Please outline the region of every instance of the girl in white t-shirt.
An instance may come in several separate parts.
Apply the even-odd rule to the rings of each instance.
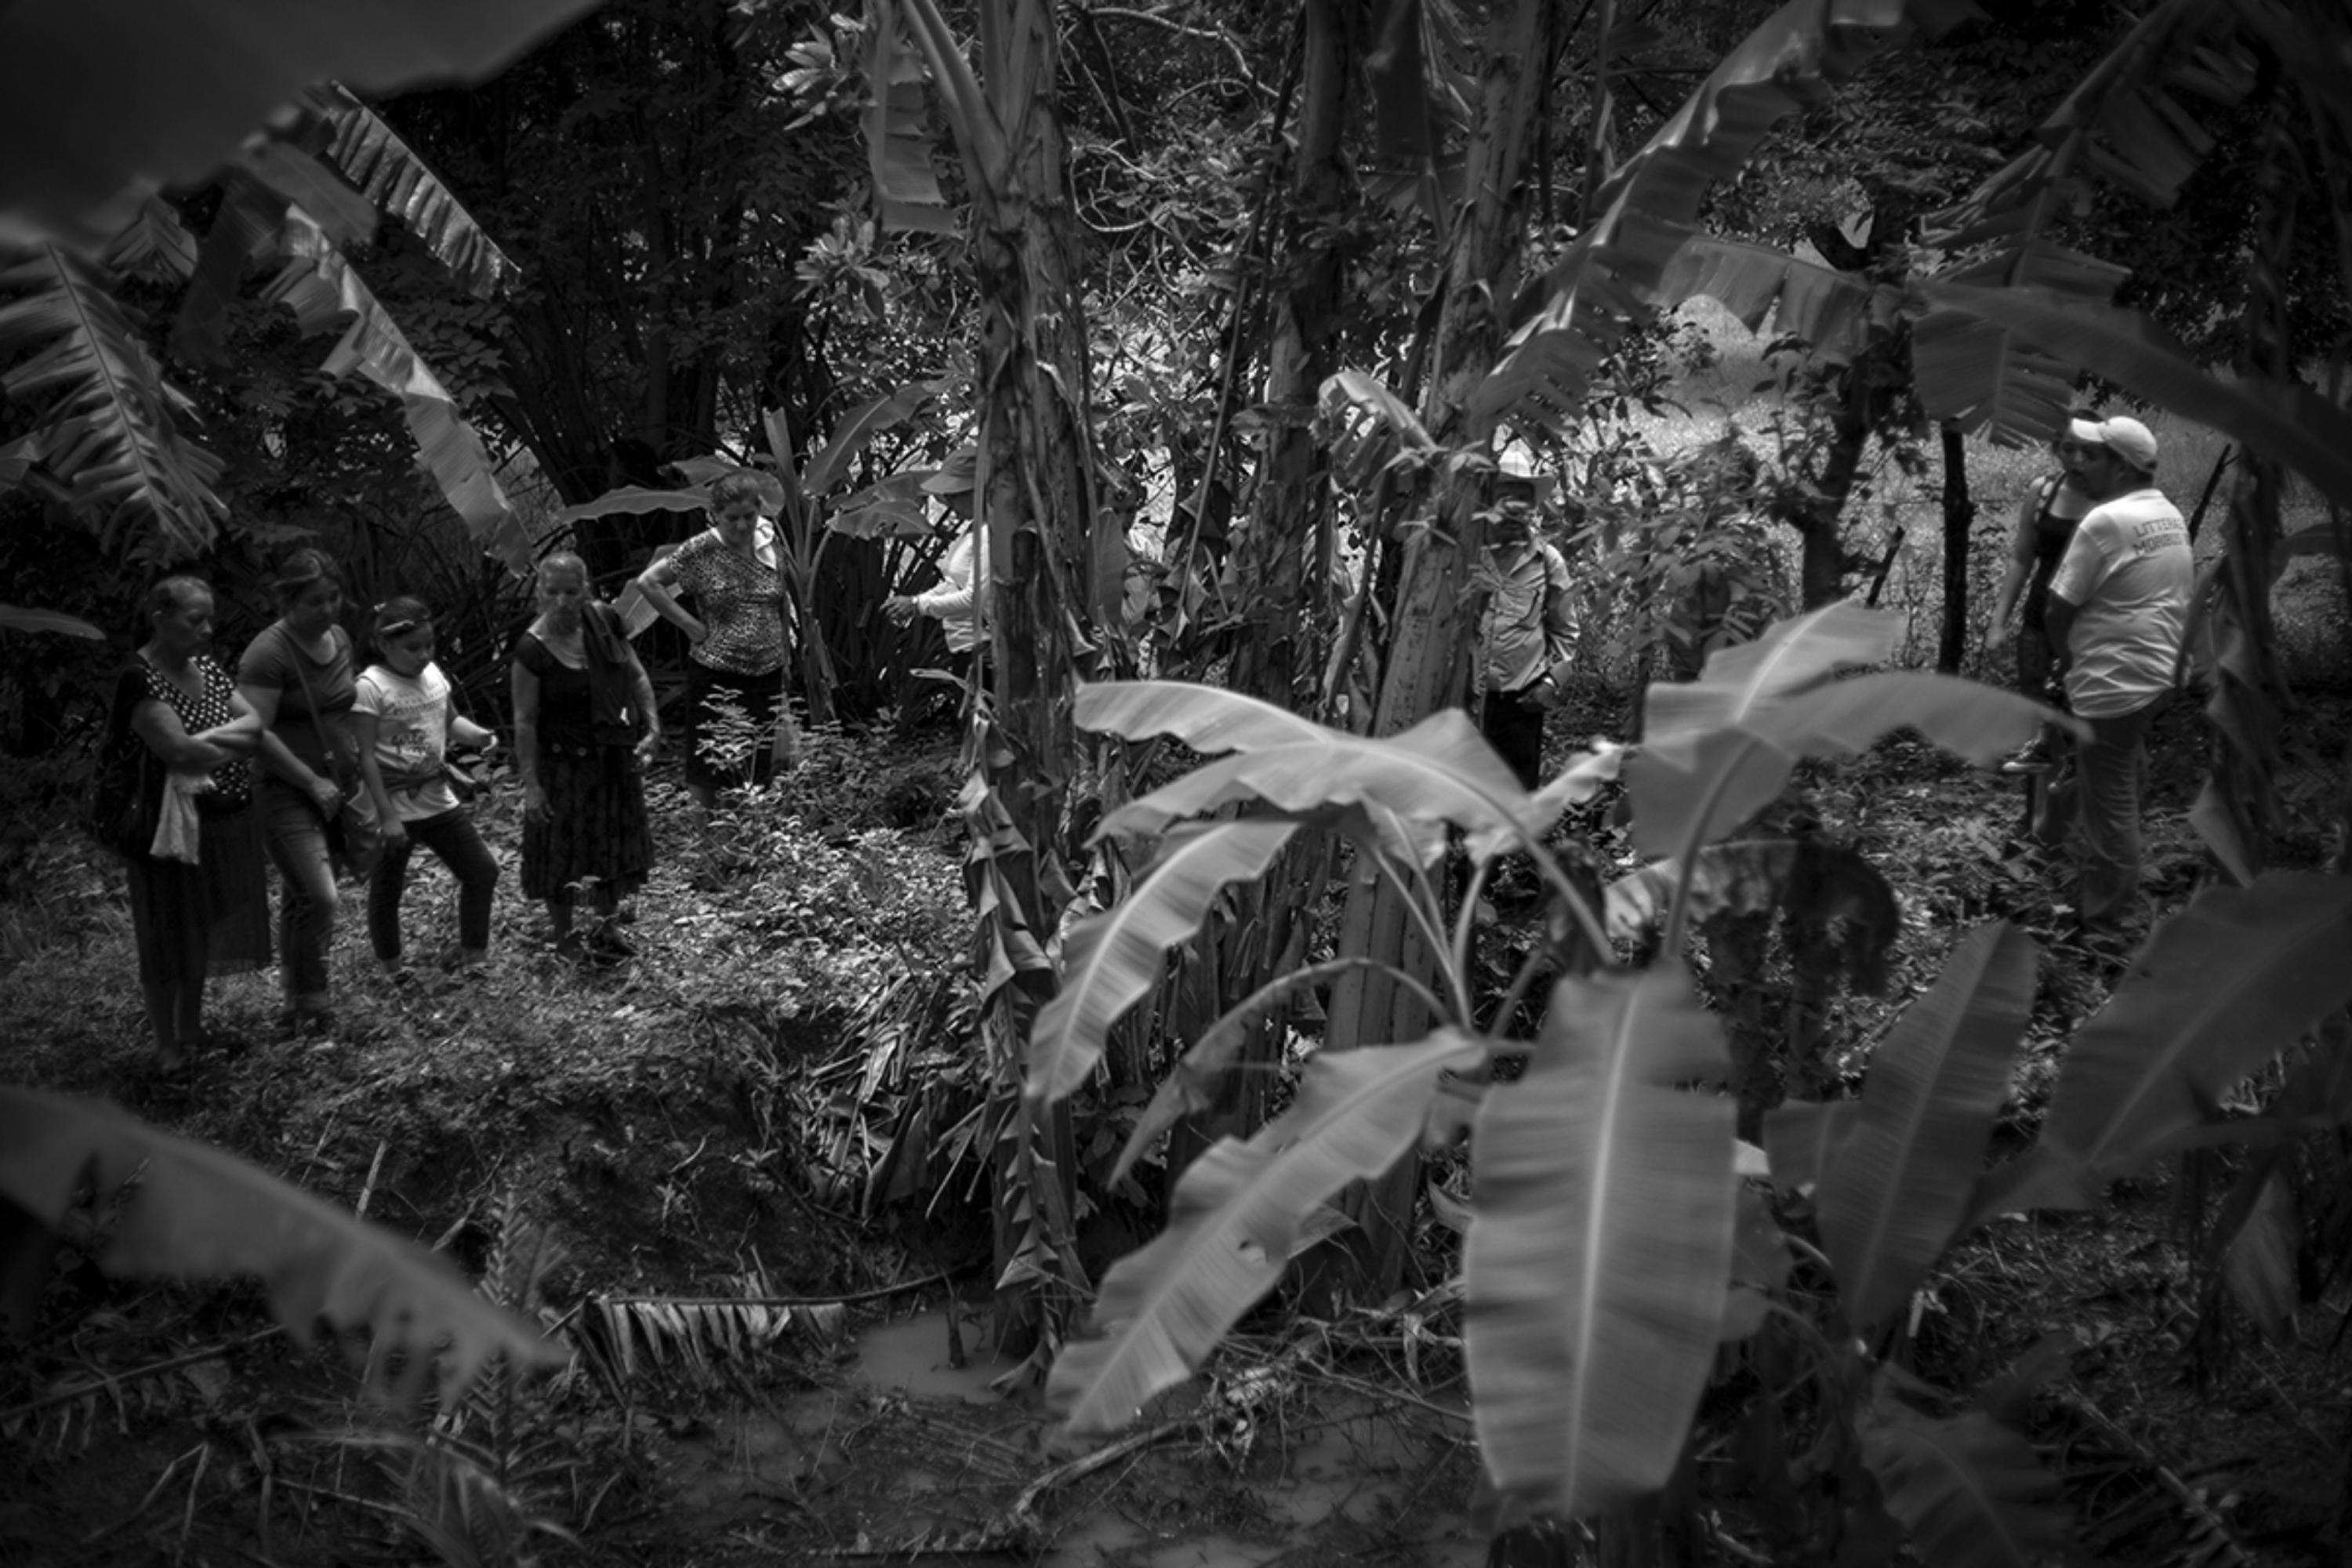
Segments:
[[[368,924],[372,946],[388,972],[404,980],[399,916],[412,847],[421,841],[447,867],[459,884],[458,942],[454,962],[467,974],[478,973],[487,963],[491,909],[499,868],[470,820],[446,760],[449,745],[486,749],[496,742],[493,732],[452,711],[450,683],[433,661],[435,633],[429,608],[415,596],[399,595],[377,606],[372,639],[377,659],[358,678],[352,722],[359,743],[363,776],[384,829],[384,851],[369,881]]]

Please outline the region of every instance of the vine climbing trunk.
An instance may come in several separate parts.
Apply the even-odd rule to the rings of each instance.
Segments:
[[[1499,360],[1505,334],[1497,302],[1513,298],[1523,238],[1527,171],[1544,128],[1538,110],[1562,18],[1550,0],[1516,0],[1491,12],[1484,49],[1478,111],[1450,235],[1450,257],[1422,423],[1442,445],[1483,444],[1493,431],[1469,427],[1464,410],[1470,395]],[[1486,477],[1460,465],[1448,465],[1430,489],[1410,490],[1381,522],[1403,553],[1371,727],[1375,734],[1392,734],[1465,698],[1480,598],[1474,591],[1473,570],[1482,547]],[[1418,1187],[1418,1155],[1409,1154],[1383,1175],[1344,1194],[1339,1207],[1357,1227],[1347,1235],[1356,1289],[1376,1300],[1398,1288],[1409,1258],[1409,1219]],[[1435,1022],[1414,991],[1378,967],[1354,969],[1335,984],[1325,1042],[1331,1048],[1414,1042]],[[1394,885],[1360,871],[1348,890],[1339,948],[1426,982],[1436,958],[1408,920],[1406,898]]]

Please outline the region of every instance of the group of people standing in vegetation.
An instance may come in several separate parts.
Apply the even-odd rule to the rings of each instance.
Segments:
[[[456,689],[437,665],[432,607],[404,594],[373,607],[367,663],[342,626],[342,578],[329,554],[305,548],[288,556],[272,585],[278,616],[246,647],[233,677],[209,655],[215,604],[208,585],[188,575],[164,579],[145,598],[146,637],[116,679],[105,745],[114,775],[135,779],[136,831],[110,833],[124,851],[143,994],[159,1059],[171,1068],[206,1040],[201,1005],[206,975],[264,967],[273,956],[263,860],[277,866],[280,890],[274,944],[289,1032],[322,1034],[333,1018],[329,959],[339,910],[338,870],[366,879],[370,946],[390,974],[407,979],[400,912],[415,846],[424,845],[450,869],[458,886],[458,935],[443,965],[466,978],[487,965],[498,864],[467,815],[471,778],[452,757],[495,744],[493,731],[455,710]],[[2114,940],[2134,922],[2140,876],[2140,792],[2147,728],[2179,679],[2193,571],[2185,523],[2154,482],[2158,443],[2137,419],[2073,416],[2055,447],[2063,469],[2036,484],[2021,504],[1992,619],[1997,643],[2021,609],[2014,649],[2021,689],[2071,710],[2084,734],[2032,826],[2045,843],[2083,840],[2074,919],[2085,938]],[[510,658],[515,760],[524,812],[520,882],[547,910],[559,954],[609,963],[630,955],[614,917],[653,861],[642,773],[663,733],[655,692],[620,613],[595,598],[582,558],[562,551],[539,563],[535,613]],[[785,602],[758,474],[722,475],[709,489],[709,527],[650,563],[635,579],[648,604],[688,639],[687,789],[706,814],[725,784],[768,778],[787,733]],[[1505,472],[1490,521],[1482,730],[1526,785],[1537,784],[1543,726],[1574,639],[1568,567],[1537,528],[1541,485],[1530,473]],[[885,602],[888,619],[940,618],[960,672],[977,656],[975,451],[964,447],[923,485],[962,523],[933,590]],[[2009,764],[2029,773],[2056,765],[2040,744]]]
[[[370,946],[391,976],[411,984],[399,916],[415,847],[425,846],[458,883],[457,938],[440,963],[463,982],[487,967],[499,865],[467,811],[474,784],[463,754],[494,746],[493,731],[456,710],[457,689],[438,666],[432,606],[402,594],[372,608],[366,661],[343,626],[343,581],[336,561],[310,547],[287,556],[272,584],[278,616],[245,649],[233,676],[211,657],[214,598],[207,584],[184,574],[160,582],[144,599],[145,638],[117,675],[100,765],[125,782],[113,823],[93,822],[127,862],[137,958],[158,1060],[170,1069],[217,1036],[203,1026],[207,976],[278,964],[288,1033],[320,1036],[333,1026],[330,956],[339,912],[338,873],[366,881]],[[515,763],[524,813],[519,878],[525,896],[543,902],[560,956],[606,963],[632,955],[618,918],[621,902],[643,885],[654,856],[642,774],[663,734],[655,690],[619,611],[597,599],[582,557],[558,551],[538,563],[535,616],[514,643],[510,664]],[[686,787],[706,815],[725,784],[764,781],[793,730],[786,703],[784,597],[758,474],[740,469],[710,486],[708,529],[656,557],[635,579],[654,610],[688,640]],[[926,486],[966,521],[938,591],[884,607],[895,621],[927,613],[945,622],[951,655],[968,663],[976,642],[970,517],[976,454],[962,449]],[[276,865],[280,889],[273,942],[264,862]]]
[[[2073,914],[2075,933],[2094,945],[2111,946],[2127,938],[2137,922],[2142,857],[2141,801],[2147,728],[2187,674],[2186,637],[2195,576],[2191,543],[2183,517],[2155,483],[2159,444],[2142,421],[2084,412],[2071,416],[2054,445],[2063,470],[2038,482],[2021,504],[1992,619],[1995,641],[2009,640],[2008,620],[2022,603],[2021,629],[2013,637],[2020,689],[2070,711],[2085,727],[2066,769],[2028,826],[2039,840],[2054,847],[2079,837],[2079,868]],[[2008,764],[2014,772],[2040,774],[2062,766],[2048,736]]]
[[[144,599],[147,636],[116,677],[101,767],[130,780],[128,821],[106,828],[125,861],[142,994],[160,1065],[176,1069],[199,1047],[230,1043],[203,1026],[203,994],[209,975],[263,968],[274,956],[264,860],[277,867],[280,889],[274,948],[285,994],[281,1026],[295,1035],[323,1035],[333,1024],[329,959],[339,913],[338,870],[366,880],[370,945],[391,975],[408,981],[399,915],[414,847],[422,843],[449,868],[458,885],[458,932],[444,963],[463,980],[487,966],[498,865],[466,809],[473,781],[454,756],[495,743],[494,732],[455,710],[455,689],[436,663],[433,611],[417,597],[398,595],[373,608],[366,665],[341,625],[341,574],[325,552],[304,548],[287,558],[272,585],[279,616],[247,645],[233,676],[210,656],[215,604],[209,585],[191,575],[165,578]],[[572,912],[583,890],[602,913],[642,882],[652,855],[640,772],[660,732],[650,682],[609,608],[592,603],[586,568],[576,554],[555,553],[539,565],[537,616],[517,643],[513,662],[517,757],[526,811],[520,880],[527,895],[546,900],[562,952],[582,952]],[[190,808],[199,829],[191,837],[176,826]]]

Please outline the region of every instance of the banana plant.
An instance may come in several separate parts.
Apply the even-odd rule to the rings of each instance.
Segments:
[[[1157,987],[1169,952],[1190,940],[1222,889],[1255,875],[1293,835],[1338,834],[1353,847],[1356,873],[1403,889],[1418,940],[1441,959],[1423,1000],[1439,1025],[1428,1039],[1324,1051],[1310,1061],[1294,1110],[1250,1139],[1221,1142],[1179,1181],[1167,1232],[1107,1275],[1092,1328],[1058,1360],[1048,1387],[1079,1431],[1108,1430],[1197,1368],[1229,1326],[1275,1283],[1315,1210],[1354,1176],[1382,1167],[1436,1130],[1470,1128],[1475,1196],[1463,1280],[1476,1418],[1490,1479],[1520,1508],[1570,1516],[1608,1511],[1656,1489],[1674,1466],[1710,1367],[1735,1283],[1736,1152],[1721,1025],[1702,1006],[1677,951],[1699,880],[1685,873],[1670,900],[1667,948],[1640,970],[1612,960],[1557,984],[1535,1040],[1495,1038],[1476,1026],[1468,968],[1476,897],[1502,854],[1530,855],[1565,931],[1597,956],[1613,952],[1604,921],[1542,839],[1563,808],[1622,771],[1645,838],[1672,846],[1685,865],[1776,795],[1798,758],[1848,756],[1897,726],[1924,719],[1932,739],[1982,763],[2032,730],[2044,710],[2014,694],[1873,667],[1892,652],[1900,617],[1843,604],[1775,626],[1756,644],[1716,654],[1694,688],[1652,693],[1653,748],[1589,752],[1538,792],[1525,792],[1459,711],[1445,710],[1390,739],[1337,732],[1253,699],[1172,683],[1104,683],[1081,689],[1077,722],[1135,741],[1164,736],[1219,757],[1108,816],[1101,832],[1160,842],[1160,853],[1123,900],[1070,931],[1065,987],[1040,1014],[1030,1042],[1028,1094],[1049,1104],[1087,1081],[1114,1023]],[[1463,907],[1449,917],[1441,891],[1448,834],[1458,834],[1473,865]],[[1529,955],[1496,1016],[1509,1017],[1557,951]],[[1517,1083],[1486,1083],[1486,1067],[1503,1057],[1527,1060]],[[1196,1050],[1273,998],[1244,997]],[[1361,952],[1340,952],[1312,978],[1382,961]],[[1238,802],[1245,815],[1199,827],[1190,819]]]

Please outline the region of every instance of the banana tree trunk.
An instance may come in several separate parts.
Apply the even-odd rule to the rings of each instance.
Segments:
[[[1442,444],[1483,439],[1492,432],[1465,428],[1463,405],[1499,359],[1504,332],[1495,302],[1513,297],[1524,225],[1525,174],[1543,130],[1538,109],[1562,18],[1550,0],[1518,0],[1491,15],[1485,50],[1479,116],[1468,155],[1423,421]],[[1477,621],[1470,573],[1483,546],[1484,484],[1452,468],[1431,492],[1416,492],[1381,521],[1406,540],[1372,729],[1389,735],[1465,699]],[[1344,1194],[1339,1207],[1359,1227],[1348,1234],[1356,1289],[1365,1299],[1381,1300],[1401,1284],[1409,1255],[1409,1222],[1419,1183],[1417,1152],[1379,1178]],[[1412,992],[1369,966],[1351,972],[1335,986],[1326,1037],[1327,1049],[1410,1042],[1423,1038],[1434,1022]],[[1426,981],[1438,959],[1410,927],[1405,899],[1387,881],[1359,874],[1349,889],[1340,938],[1342,953],[1367,955]]]
[[[992,653],[992,718],[977,719],[971,762],[994,804],[986,838],[974,843],[992,885],[981,901],[983,950],[1007,953],[1012,973],[992,988],[982,1019],[999,1123],[993,1231],[999,1345],[1020,1352],[1057,1342],[1086,1284],[1071,1244],[1076,1163],[1066,1102],[1040,1113],[1021,1094],[1029,1024],[1055,984],[1046,949],[1069,899],[1076,852],[1069,819],[1086,755],[1072,721],[1081,628],[1097,622],[1098,563],[1124,545],[1108,510],[1099,506],[1085,395],[1089,381],[1080,241],[1068,195],[1063,135],[1055,109],[1058,41],[1053,5],[1034,0],[990,0],[982,12],[982,79],[1003,140],[1004,164],[976,212],[971,248],[982,292],[979,369],[985,620]]]

